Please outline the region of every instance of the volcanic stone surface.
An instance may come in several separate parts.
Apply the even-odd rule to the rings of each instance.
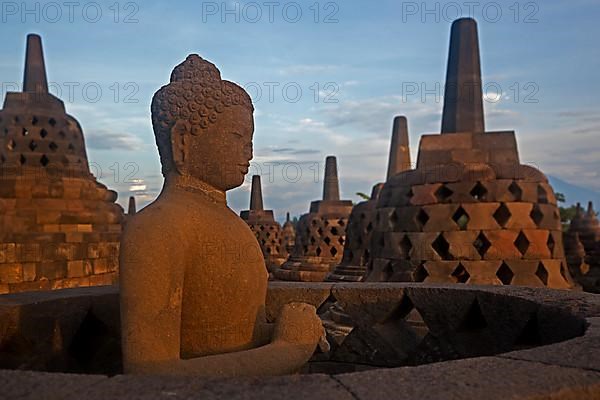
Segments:
[[[537,169],[520,163],[514,132],[484,132],[477,28],[475,20],[466,18],[455,21],[452,27],[448,63],[447,90],[449,95],[444,97],[444,113],[442,119],[442,134],[421,136],[416,169],[398,174],[387,181],[379,197],[371,243],[371,258],[367,281],[400,281],[539,286],[570,289],[574,285],[565,260],[560,219],[554,193],[545,176]]]
[[[323,190],[323,199],[311,202],[309,213],[303,215],[298,222],[294,248],[287,261],[275,273],[275,277],[280,280],[297,281],[323,281],[329,273],[342,259],[348,221],[352,208],[352,202],[348,200],[340,200],[336,157],[328,156],[326,160]]]
[[[66,113],[63,102],[48,92],[41,38],[36,35],[28,35],[23,92],[7,92],[0,116],[0,233],[0,293],[36,290],[47,290],[81,286],[114,284],[118,276],[119,239],[124,210],[115,203],[117,193],[108,189],[94,178],[89,169],[82,129],[76,119]]]

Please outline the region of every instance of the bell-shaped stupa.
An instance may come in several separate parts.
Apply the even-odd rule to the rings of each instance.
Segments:
[[[63,101],[49,93],[41,41],[39,35],[28,35],[23,88],[23,92],[7,92],[0,116],[0,206],[1,212],[0,293],[34,290],[46,290],[70,287],[109,284],[115,283],[118,275],[118,253],[123,209],[115,203],[117,193],[108,189],[94,178],[89,169],[82,129],[76,119],[66,113]]]
[[[252,178],[250,204],[249,210],[242,211],[240,214],[241,218],[247,223],[256,237],[260,245],[268,271],[272,272],[277,268],[285,261],[285,257],[282,253],[281,238],[281,226],[274,218],[273,210],[264,210],[260,175],[253,175]]]
[[[371,258],[367,281],[403,281],[508,285],[545,286],[555,288],[572,288],[573,282],[565,262],[560,219],[555,197],[546,177],[537,169],[520,163],[514,131],[485,132],[477,28],[474,19],[462,18],[452,24],[441,134],[423,135],[420,141],[416,169],[397,174],[386,182],[379,198],[371,242]]]
[[[286,214],[286,220],[282,228],[282,234],[281,247],[282,253],[286,259],[287,259],[292,251],[295,244],[296,233],[294,225],[290,219],[290,214],[288,211]]]
[[[370,260],[370,243],[374,222],[376,206],[383,183],[378,183],[373,186],[371,195],[369,200],[361,202],[354,206],[350,215],[347,228],[343,256],[341,262],[327,278],[327,281],[343,281],[358,282],[363,280],[367,272],[367,266]],[[397,116],[393,122],[391,143],[390,147],[386,180],[399,173],[411,169],[407,119],[403,116]]]
[[[340,262],[343,253],[347,222],[353,206],[352,202],[348,200],[340,200],[338,175],[337,170],[337,162],[335,156],[328,156],[326,160],[323,190],[323,199],[311,202],[309,213],[303,215],[298,222],[296,231],[295,246],[289,258],[275,274],[276,279],[295,281],[323,281],[333,268]]]

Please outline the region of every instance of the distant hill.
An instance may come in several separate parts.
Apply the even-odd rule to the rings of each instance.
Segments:
[[[588,201],[593,201],[595,210],[600,209],[600,193],[593,190],[588,189],[568,183],[554,176],[548,176],[550,182],[555,192],[559,192],[564,194],[566,199],[566,205],[576,204],[577,202],[581,203],[583,207],[587,207]]]

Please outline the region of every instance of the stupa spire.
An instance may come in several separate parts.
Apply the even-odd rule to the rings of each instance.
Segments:
[[[260,175],[253,175],[252,180],[251,192],[250,205],[250,210],[255,211],[263,211],[263,202]]]
[[[444,101],[441,133],[473,132],[480,133],[485,132],[483,106],[480,58],[478,41],[477,24],[473,18],[461,18],[452,23],[451,34],[444,97]]]
[[[323,193],[323,200],[326,201],[331,200],[336,201],[340,201],[339,187],[339,183],[337,169],[337,161],[335,156],[328,156],[326,159],[324,180]]]
[[[407,121],[406,117],[402,116],[398,116],[394,118],[391,143],[389,155],[387,174],[386,180],[399,173],[410,169],[410,158],[409,143]]]
[[[36,34],[29,34],[27,37],[27,43],[25,64],[23,86],[23,91],[25,92],[48,93],[48,86],[45,67],[41,37]]]

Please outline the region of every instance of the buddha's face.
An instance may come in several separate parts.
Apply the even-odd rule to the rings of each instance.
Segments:
[[[187,155],[186,166],[187,172],[194,177],[198,178],[216,188],[224,191],[232,189],[241,185],[249,168],[249,163],[253,156],[252,142],[254,129],[253,115],[251,111],[244,107],[237,105],[225,107],[223,112],[219,114],[215,123],[210,123],[207,129],[199,135],[187,135],[190,141]]]

